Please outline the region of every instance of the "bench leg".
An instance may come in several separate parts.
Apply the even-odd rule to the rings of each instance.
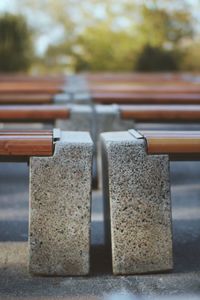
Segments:
[[[171,209],[170,193],[169,170],[169,163],[168,156],[164,155],[147,155],[145,147],[145,143],[144,139],[137,139],[129,132],[114,132],[101,134],[102,142],[102,147],[105,209],[107,220],[107,237],[108,239],[110,230],[111,232],[113,274],[128,274],[154,272],[169,270],[173,268],[172,253]]]
[[[91,193],[91,178],[93,145],[91,140],[89,134],[81,132],[62,132],[60,140],[56,142],[54,154],[52,157],[32,157],[30,160],[30,217],[29,240],[29,266],[30,272],[34,274],[51,275],[83,275],[88,274],[89,270],[90,229]]]
[[[94,141],[97,141],[100,133],[104,132],[113,131],[126,130],[134,128],[134,121],[126,120],[121,119],[119,109],[117,105],[80,105],[72,104],[70,107],[70,118],[66,120],[57,120],[54,126],[63,130],[84,131],[89,131],[93,137]]]
[[[99,182],[99,187],[102,187],[102,175],[101,154],[101,147],[99,138],[101,133],[104,132],[121,131],[125,130],[132,129],[136,126],[135,125],[134,121],[126,120],[121,119],[120,114],[119,107],[116,105],[97,105],[95,106],[96,122],[96,131],[95,138],[97,150],[97,166]]]
[[[80,131],[84,131],[91,132],[92,134],[91,129],[93,124],[92,109],[90,105],[76,105],[72,104],[70,108],[70,118],[65,120],[59,120],[61,119],[56,120],[55,125],[55,127],[60,129],[63,130]]]
[[[121,119],[119,107],[116,105],[96,105],[95,107],[97,126],[97,140],[98,138],[100,133],[104,132],[117,131],[121,131],[125,130],[132,129],[136,126],[135,125],[134,121],[130,120],[125,120]]]

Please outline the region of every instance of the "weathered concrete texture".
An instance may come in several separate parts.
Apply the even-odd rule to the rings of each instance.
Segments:
[[[84,76],[85,75],[72,75],[68,76],[66,83],[63,87],[64,92],[67,93],[71,93],[69,94],[73,95],[77,92],[87,92],[88,90],[88,86],[87,81]]]
[[[67,76],[66,81],[62,87],[63,93],[62,93],[55,95],[53,99],[55,103],[62,104],[66,103],[77,104],[91,104],[91,97],[86,79],[83,75],[69,75],[71,76]]]
[[[90,132],[93,124],[92,108],[88,105],[71,105],[70,107],[69,105],[70,111],[70,115],[69,119],[63,120],[57,120],[55,124],[55,127],[61,129],[61,130],[82,131],[86,131]]]
[[[76,104],[90,104],[92,103],[92,99],[90,93],[86,90],[84,91],[83,89],[82,93],[80,90],[80,92],[78,91],[73,94],[73,103]]]
[[[95,129],[95,137],[97,152],[97,165],[99,181],[99,187],[102,187],[102,169],[101,160],[100,156],[101,150],[100,140],[99,137],[102,132],[121,131],[122,131],[135,128],[134,127],[134,121],[126,120],[121,119],[120,113],[118,105],[96,105],[95,104],[94,109],[95,119],[94,117],[95,123],[94,127]]]
[[[119,106],[117,105],[95,105],[96,120],[96,124],[97,138],[98,138],[100,133],[104,132],[117,131],[121,131],[131,129],[135,128],[134,127],[134,121],[126,120],[121,119],[120,115]]]
[[[55,95],[53,99],[54,103],[59,104],[64,104],[68,103],[75,104],[81,104],[79,105],[86,104],[91,104],[91,97],[90,93],[86,91],[81,92],[77,92],[73,91],[71,92],[67,92]]]
[[[112,295],[113,299],[124,299],[127,293],[132,300],[136,295],[142,299],[160,299],[166,300],[166,298],[182,300],[187,297],[188,300],[195,299],[200,299],[200,205],[199,197],[200,193],[200,162],[170,162],[170,168],[171,182],[174,243],[174,268],[172,272],[166,273],[132,276],[112,276],[106,256],[110,251],[104,244],[102,207],[102,197],[100,191],[93,193],[92,224],[91,237],[92,241],[91,250],[91,277],[52,277],[31,276],[27,271],[28,255],[27,246],[28,224],[28,166],[24,163],[0,163],[0,261],[0,299],[29,299],[34,300],[43,299],[71,299],[81,300],[94,298],[102,299]],[[194,299],[192,295],[197,295]]]
[[[56,94],[53,98],[54,103],[57,104],[62,104],[71,103],[72,101],[72,96],[68,93],[59,93],[61,94]]]
[[[146,154],[144,139],[137,139],[128,132],[102,133],[103,153],[104,164],[103,168],[105,181],[104,184],[104,197],[108,208],[108,200],[110,204],[111,233],[112,249],[113,274],[119,274],[144,273],[162,271],[172,269],[172,244],[171,221],[171,211],[168,156],[164,155],[157,155],[151,156]]]
[[[134,128],[134,122],[132,121],[122,120],[120,116],[119,107],[116,105],[95,105],[93,106],[89,105],[85,105],[73,104],[69,106],[70,110],[70,118],[66,120],[56,120],[55,126],[63,130],[72,130],[77,131],[81,130],[90,132],[95,141],[97,141],[100,133],[109,131],[113,131],[126,130]]]
[[[29,240],[30,255],[29,268],[31,273],[47,275],[83,275],[88,274],[89,270],[90,235],[91,185],[92,156],[93,146],[89,134],[82,132],[62,132],[60,141],[56,142],[54,155],[51,157],[32,157],[30,160],[30,217]]]

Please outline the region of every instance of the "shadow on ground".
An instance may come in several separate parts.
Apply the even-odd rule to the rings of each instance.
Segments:
[[[111,273],[111,256],[110,249],[104,246],[104,234],[102,210],[102,196],[100,191],[94,191],[93,196],[92,223],[91,273],[89,277],[70,277],[66,278],[60,277],[55,278],[41,277],[35,277],[30,275],[27,270],[28,258],[27,242],[28,234],[28,169],[26,164],[0,164],[0,281],[0,299],[7,297],[17,299],[97,299],[101,298],[110,299],[134,299],[133,294],[143,300],[145,296],[161,299],[161,295],[173,296],[180,295],[182,300],[184,295],[190,298],[194,295],[200,295],[200,181],[200,164],[195,162],[189,163],[172,163],[171,168],[173,226],[174,238],[174,270],[170,273],[149,275],[131,276],[113,276]]]

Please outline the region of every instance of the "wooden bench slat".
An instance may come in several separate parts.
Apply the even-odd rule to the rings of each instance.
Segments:
[[[60,105],[24,105],[16,106],[10,105],[6,105],[4,106],[0,106],[0,122],[17,121],[43,121],[41,122],[50,121],[54,121],[57,119],[66,119],[68,118],[70,114],[70,110],[66,106]]]
[[[199,122],[200,120],[200,105],[121,105],[119,106],[121,117],[124,119],[134,119],[135,121],[146,122],[154,122],[159,121],[166,122],[164,121],[170,122],[168,121],[173,122],[173,121],[178,122],[195,122],[195,121]]]
[[[93,92],[99,93],[104,92],[111,92],[115,93],[119,92],[140,93],[146,94],[144,93],[167,93],[171,94],[182,93],[200,93],[200,85],[179,86],[163,85],[159,85],[155,86],[151,85],[147,86],[148,85],[134,85],[136,86],[125,85],[123,86],[117,85],[113,87],[111,86],[104,85],[102,86],[90,86],[90,91]]]
[[[1,106],[3,104],[49,104],[53,103],[53,99],[52,95],[48,94],[9,94],[0,94],[0,102]]]
[[[7,130],[0,130],[0,136],[9,135],[18,135],[22,136],[25,135],[29,135],[33,136],[36,135],[38,136],[43,135],[41,136],[48,135],[52,135],[52,130],[31,130],[33,129],[27,130],[12,130],[14,129],[10,130],[11,129]]]
[[[163,94],[157,93],[159,94],[131,93],[120,93],[122,92],[116,93],[105,92],[99,93],[93,92],[92,94],[92,98],[95,103],[110,104],[114,103],[119,104],[173,104],[200,104],[200,93],[196,94],[182,94],[184,93],[176,94]]]
[[[152,74],[146,73],[137,73],[133,72],[135,73],[99,73],[85,74],[85,76],[89,81],[94,82],[104,81],[109,82],[116,82],[120,81],[125,82],[129,81],[134,82],[139,81],[150,82],[154,81],[152,82],[159,81],[157,82],[168,81],[177,81],[186,82],[184,75],[184,73],[177,74],[169,73],[150,73]]]
[[[51,156],[53,153],[53,132],[51,131],[48,135],[46,131],[45,131],[43,135],[43,131],[37,134],[34,131],[33,135],[30,131],[28,134],[28,131],[26,135],[24,131],[22,135],[21,133],[16,131],[13,135],[11,131],[7,136],[5,133],[1,135],[0,133],[0,155],[3,156],[15,156],[13,157],[20,156],[26,157],[33,156]]]
[[[67,81],[67,77],[62,75],[58,75],[54,76],[50,75],[51,76],[38,76],[23,74],[25,75],[19,74],[2,74],[1,72],[0,77],[0,82],[4,81],[5,82],[23,82],[27,83],[28,82],[39,83],[44,82],[62,84],[66,82]]]
[[[187,132],[183,132],[177,131],[170,132],[164,131],[166,132],[153,131],[155,132],[149,131],[141,131],[141,134],[145,137],[147,144],[147,150],[148,154],[185,154],[189,155],[194,154],[200,154],[200,132],[191,131]]]
[[[20,94],[27,93],[35,94],[33,93],[42,94],[54,94],[61,93],[63,89],[62,88],[61,86],[52,86],[41,84],[43,85],[21,85],[20,83],[12,85],[4,83],[2,84],[0,84],[0,94]]]

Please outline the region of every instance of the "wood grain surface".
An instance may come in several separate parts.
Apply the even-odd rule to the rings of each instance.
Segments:
[[[141,134],[145,137],[147,144],[147,150],[148,154],[186,154],[190,155],[195,154],[200,154],[200,131],[145,131],[141,131]]]
[[[10,94],[6,94],[0,93],[0,105],[13,104],[52,104],[53,102],[53,95],[49,94]]]
[[[32,131],[34,132],[28,131],[6,131],[0,130],[0,156],[15,156],[13,157],[20,156],[26,157],[35,156],[51,156],[53,153],[53,131]]]
[[[122,119],[132,119],[139,122],[200,122],[200,105],[119,105],[119,108]]]
[[[69,108],[66,107],[68,106],[60,105],[1,105],[0,108],[0,122],[12,122],[16,121],[23,122],[31,121],[30,122],[34,121],[43,122],[52,122],[56,120],[57,119],[65,119],[69,118],[70,112]]]
[[[200,93],[192,93],[182,94],[184,93],[176,94],[171,94],[159,93],[155,94],[151,93],[138,93],[116,92],[92,92],[92,98],[94,103],[110,104],[114,103],[119,104],[200,104]]]

